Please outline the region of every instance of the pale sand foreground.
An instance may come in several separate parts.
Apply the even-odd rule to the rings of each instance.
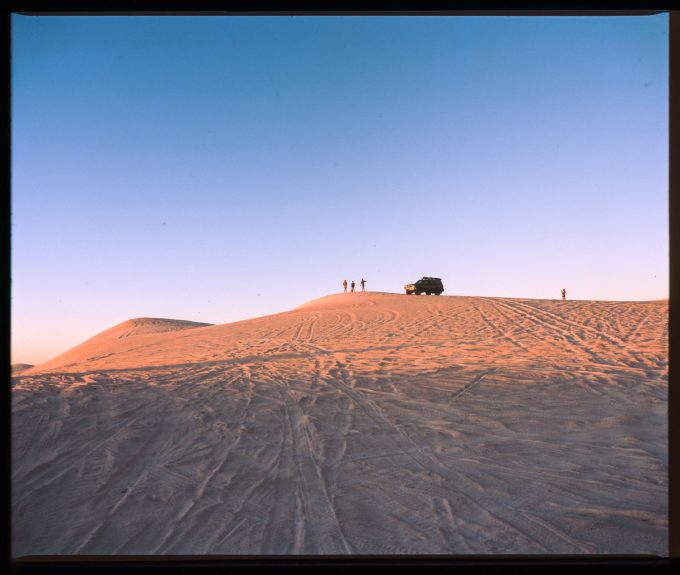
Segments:
[[[216,326],[169,320],[136,320],[119,325],[47,363],[28,370],[13,380],[12,556],[44,554],[502,554],[667,553],[667,302],[571,302],[471,297],[410,296],[369,292],[328,296],[282,314]]]

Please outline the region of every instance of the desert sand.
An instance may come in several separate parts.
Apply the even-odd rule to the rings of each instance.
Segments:
[[[11,365],[11,371],[12,375],[18,375],[35,366],[31,364],[17,363]]]
[[[667,337],[668,301],[640,302],[571,301],[445,296],[415,296],[368,292],[329,295],[284,313],[221,325],[143,318],[122,323],[50,361],[25,370],[12,379],[12,555],[83,554],[667,554]]]

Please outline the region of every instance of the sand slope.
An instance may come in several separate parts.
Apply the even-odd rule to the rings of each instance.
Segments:
[[[17,363],[10,366],[12,375],[17,375],[21,374],[34,367],[32,364]]]
[[[155,343],[159,339],[155,337],[139,339],[142,336],[175,335],[175,332],[213,325],[212,324],[160,318],[138,318],[125,321],[89,339],[72,349],[40,365],[24,371],[24,375],[46,371],[65,370],[82,370],[83,365],[105,359],[110,364],[116,361],[114,357],[119,354],[124,354],[131,349],[144,349],[146,345]],[[130,340],[130,336],[136,339]]]
[[[601,553],[667,553],[667,302],[603,302],[402,295],[369,292],[322,297],[288,312],[230,324],[121,336],[138,327],[122,324],[13,380],[12,554],[200,554]]]

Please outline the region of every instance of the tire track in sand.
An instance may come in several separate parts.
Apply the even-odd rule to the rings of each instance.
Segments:
[[[339,376],[335,380],[339,386],[369,418],[379,426],[402,455],[407,457],[428,473],[436,476],[440,479],[441,496],[445,497],[450,492],[444,485],[458,485],[460,487],[454,493],[466,501],[471,508],[477,508],[488,521],[497,526],[511,538],[522,537],[531,545],[536,545],[541,552],[550,552],[542,537],[534,533],[531,525],[536,525],[535,520],[528,523],[526,517],[522,525],[517,521],[518,517],[514,508],[499,501],[480,494],[478,485],[467,476],[459,472],[452,466],[443,465],[441,460],[426,451],[404,431],[392,422],[382,409],[371,399],[363,396],[350,381],[352,377],[344,363],[336,359],[337,372]],[[580,552],[590,552],[590,548],[560,532],[559,540],[568,540]],[[478,383],[486,373],[476,376],[474,381],[469,385]]]
[[[522,322],[531,322],[534,326],[554,335],[558,338],[573,345],[578,349],[586,353],[596,365],[616,366],[620,363],[613,363],[611,359],[606,359],[600,354],[592,349],[583,338],[573,331],[562,326],[555,319],[562,320],[557,316],[549,312],[545,313],[537,308],[516,302],[510,303],[488,298],[480,298],[497,307],[501,307],[517,316]],[[614,355],[624,355],[631,357],[624,347],[608,336],[604,335],[598,341],[602,343],[607,347],[611,357],[611,347],[614,347]],[[594,328],[563,320],[564,325],[570,328],[576,328],[598,333]],[[631,367],[626,362],[622,364]]]
[[[306,416],[300,404],[291,394],[291,390],[285,377],[278,373],[274,366],[267,365],[269,382],[277,386],[285,414],[286,433],[290,439],[291,450],[290,455],[294,462],[297,478],[296,492],[300,502],[300,510],[295,531],[296,535],[294,547],[294,553],[304,553],[307,548],[311,548],[313,553],[322,553],[349,554],[350,549],[343,533],[330,498],[322,470],[314,455],[314,440]],[[272,529],[266,538],[263,546],[265,554],[272,551],[274,535],[277,529]],[[273,521],[280,526],[290,525],[290,521],[274,515]]]
[[[247,390],[246,400],[234,429],[236,429],[236,438],[232,441],[224,441],[211,452],[211,459],[216,460],[216,462],[197,485],[192,496],[180,509],[171,524],[170,529],[157,545],[152,554],[162,554],[172,547],[180,536],[179,527],[180,523],[200,500],[209,484],[216,475],[225,465],[231,452],[239,446],[247,417],[250,412],[252,401],[255,395],[255,390],[250,369],[246,366],[241,366],[241,375],[239,379],[247,382]],[[234,382],[233,377],[229,383]]]

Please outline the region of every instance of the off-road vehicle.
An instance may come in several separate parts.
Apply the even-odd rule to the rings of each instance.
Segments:
[[[423,293],[428,295],[432,294],[439,295],[444,291],[444,287],[441,278],[428,277],[424,277],[412,284],[408,284],[404,286],[407,296],[412,294],[419,295]]]

